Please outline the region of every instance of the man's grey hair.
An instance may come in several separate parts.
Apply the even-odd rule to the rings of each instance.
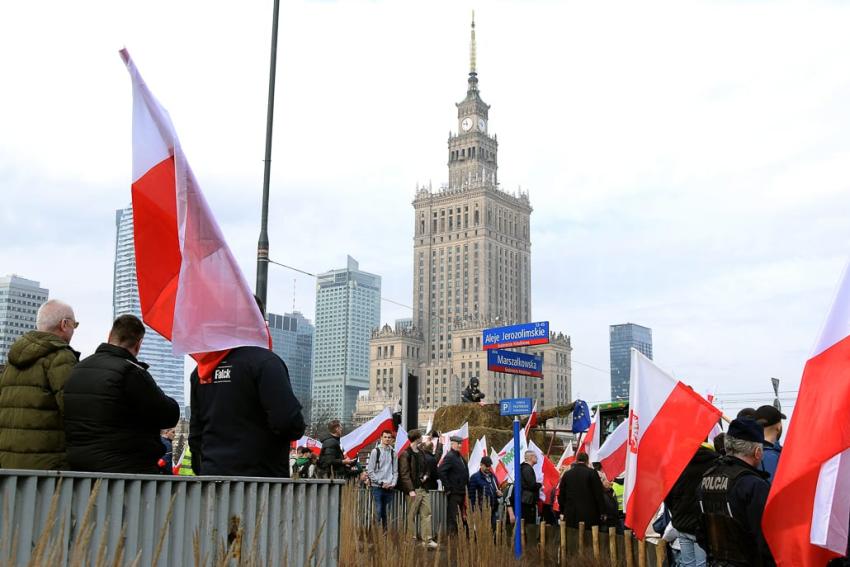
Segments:
[[[36,324],[36,330],[46,332],[53,331],[58,329],[63,319],[74,318],[73,309],[66,303],[57,299],[51,299],[42,304],[37,313]]]
[[[724,444],[727,455],[734,456],[753,457],[757,448],[762,446],[761,443],[739,439],[731,436],[727,434],[724,440]]]
[[[528,449],[530,450],[526,450],[524,454],[524,457],[526,461],[528,460],[530,456],[536,456],[536,452],[532,450]]]

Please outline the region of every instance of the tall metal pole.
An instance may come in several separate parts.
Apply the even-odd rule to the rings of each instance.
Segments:
[[[261,227],[258,243],[257,264],[256,294],[261,300],[263,305],[267,305],[268,264],[269,256],[268,221],[268,211],[270,176],[273,124],[278,27],[279,11],[279,0],[274,0],[270,62],[265,151]]]
[[[522,490],[521,481],[521,462],[520,449],[520,423],[519,416],[515,414],[513,424],[514,452],[514,484],[513,488],[515,519],[515,527],[514,550],[515,558],[519,559],[522,554],[521,521],[522,512],[521,495]],[[516,375],[512,375],[513,397],[518,399],[518,383]]]

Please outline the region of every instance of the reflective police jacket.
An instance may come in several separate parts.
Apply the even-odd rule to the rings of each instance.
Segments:
[[[724,457],[704,474],[699,489],[699,498],[702,514],[698,539],[706,551],[712,566],[738,566],[771,567],[775,565],[761,530],[761,519],[770,486],[765,479],[765,474],[735,457]]]

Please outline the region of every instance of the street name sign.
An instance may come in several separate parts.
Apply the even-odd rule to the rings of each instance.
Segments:
[[[500,416],[509,416],[526,415],[531,414],[533,409],[532,398],[513,398],[500,400]]]
[[[533,377],[542,377],[542,359],[533,355],[505,350],[498,349],[488,350],[488,370],[496,372]]]
[[[549,321],[543,321],[487,329],[483,330],[482,345],[484,350],[500,348],[507,348],[527,346],[549,343]]]

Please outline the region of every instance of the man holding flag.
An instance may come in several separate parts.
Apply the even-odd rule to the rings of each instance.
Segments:
[[[292,392],[286,365],[270,349],[270,336],[264,320],[264,307],[256,303],[190,167],[168,113],[154,97],[126,50],[120,52],[130,75],[133,94],[132,163],[132,194],[136,272],[143,321],[171,342],[174,354],[190,354],[199,364],[192,377],[190,438],[193,468],[197,474],[284,477],[289,476],[289,444],[303,435],[305,427],[300,404]]]

